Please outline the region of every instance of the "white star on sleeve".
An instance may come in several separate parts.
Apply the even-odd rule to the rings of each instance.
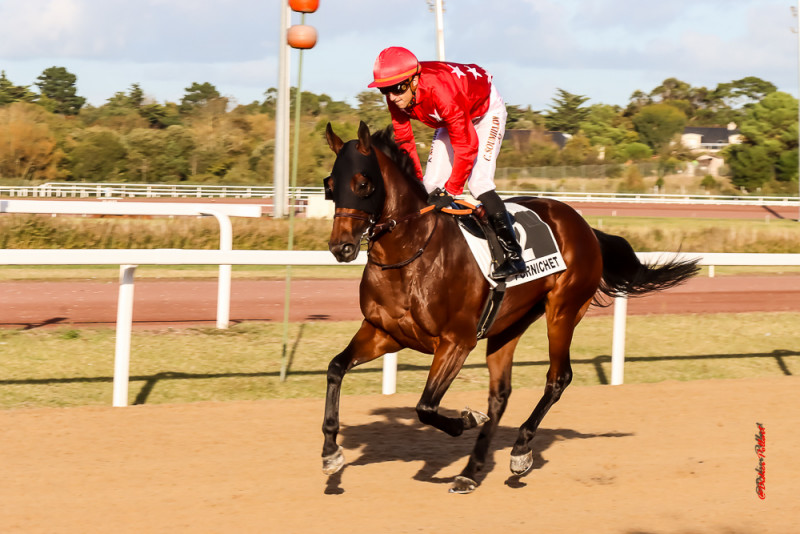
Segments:
[[[441,122],[442,120],[441,116],[438,114],[438,110],[434,109],[434,113],[429,114],[429,116],[433,118],[436,122]]]
[[[451,73],[456,75],[458,79],[459,78],[463,76],[467,75],[462,71],[460,69],[457,65],[451,65]]]
[[[475,78],[476,79],[477,79],[483,76],[473,67],[470,67],[467,71],[472,74]]]

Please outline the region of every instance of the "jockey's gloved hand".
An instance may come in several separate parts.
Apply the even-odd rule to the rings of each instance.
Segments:
[[[427,202],[429,205],[433,205],[435,211],[441,211],[443,208],[450,207],[454,200],[452,196],[448,192],[441,188],[437,188],[431,192],[428,197]]]

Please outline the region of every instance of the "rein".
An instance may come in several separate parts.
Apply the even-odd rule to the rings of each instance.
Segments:
[[[434,226],[424,244],[419,248],[415,254],[408,259],[398,263],[392,264],[383,264],[373,260],[370,255],[369,259],[372,263],[384,270],[395,269],[403,267],[411,263],[420,257],[431,240],[438,225],[439,218],[435,218]],[[372,246],[371,244],[376,241],[371,240],[367,252],[369,257]]]
[[[417,211],[411,213],[398,219],[391,219],[386,222],[379,224],[373,224],[366,232],[369,244],[367,250],[368,256],[372,248],[372,244],[385,234],[391,232],[399,223],[403,223],[430,212],[434,210],[434,206],[430,205]],[[399,263],[391,264],[383,264],[375,261],[370,258],[371,262],[383,270],[394,269],[403,267],[411,263],[420,257],[430,242],[438,225],[439,218],[435,218],[434,226],[425,242],[412,257]],[[442,212],[453,215],[469,215],[473,213],[476,208],[471,204],[465,201],[457,200],[454,202],[466,207],[462,209],[450,208],[442,208]],[[336,214],[335,216],[349,217],[373,223],[372,219],[359,215],[343,213],[342,215]]]

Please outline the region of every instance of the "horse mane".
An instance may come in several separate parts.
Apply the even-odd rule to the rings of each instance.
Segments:
[[[371,136],[371,140],[374,146],[383,152],[398,168],[403,176],[416,185],[427,195],[421,181],[416,178],[416,169],[413,161],[407,152],[399,147],[394,140],[394,131],[392,125],[388,125],[385,129],[374,132]]]

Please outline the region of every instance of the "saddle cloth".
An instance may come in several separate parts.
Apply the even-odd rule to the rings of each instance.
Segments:
[[[520,205],[507,202],[506,207],[515,219],[514,228],[523,252],[522,256],[527,268],[525,272],[505,279],[506,287],[512,287],[567,269],[556,243],[551,229],[536,213]],[[475,236],[459,226],[481,271],[491,287],[495,287],[499,284],[489,277],[492,267],[492,259],[487,240]]]

